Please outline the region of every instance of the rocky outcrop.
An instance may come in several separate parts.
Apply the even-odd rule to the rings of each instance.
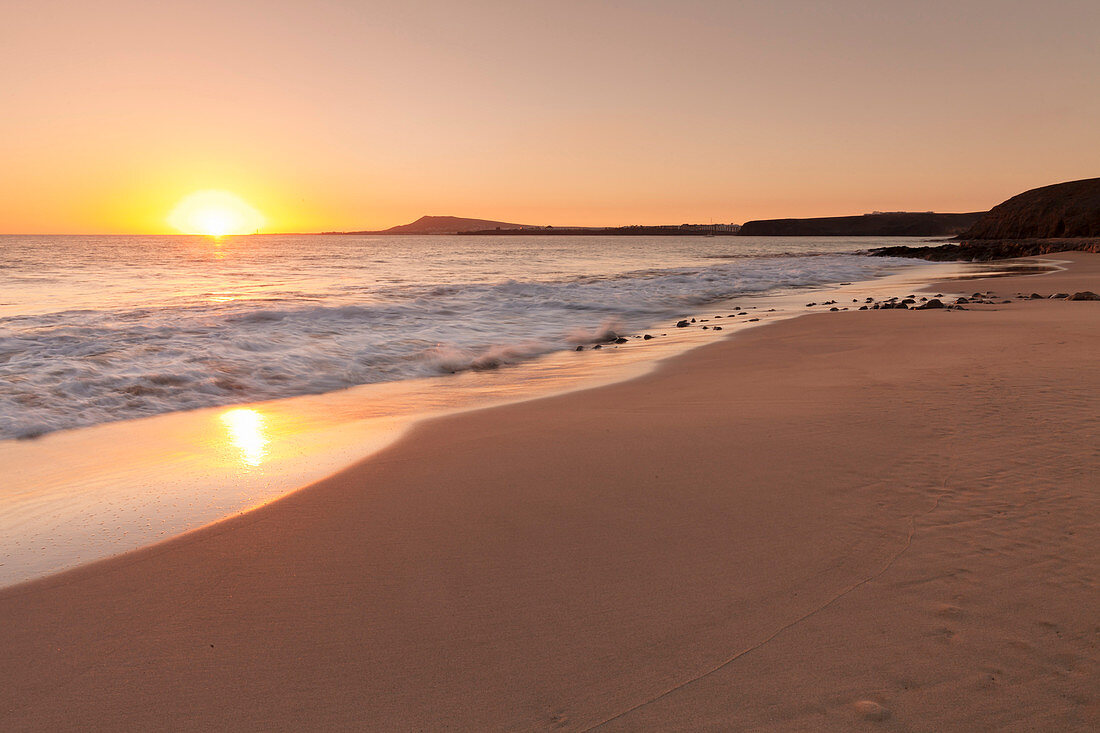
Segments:
[[[1031,190],[1013,197],[993,208],[975,224],[959,235],[958,239],[967,241],[982,240],[1066,239],[1079,238],[1100,238],[1100,177],[1046,186]]]
[[[907,257],[938,261],[982,261],[1034,256],[1069,251],[1100,253],[1100,177],[1037,188],[1011,198],[995,207],[972,226],[955,238],[961,242],[934,246],[909,247],[903,246],[880,248],[871,251],[872,255]]]
[[[916,258],[934,261],[985,261],[1035,256],[1067,251],[1079,251],[1100,253],[1100,239],[1093,240],[1081,239],[994,241],[971,241],[933,246],[896,246],[873,249],[869,253],[875,256],[886,256]]]

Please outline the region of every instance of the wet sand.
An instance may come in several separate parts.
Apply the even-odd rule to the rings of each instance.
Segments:
[[[1100,726],[1100,585],[1100,500],[1096,465],[1099,302],[1015,301],[965,310],[827,312],[755,329],[673,359],[649,375],[611,386],[432,420],[369,460],[253,512],[151,548],[0,591],[0,726],[6,730],[189,729],[686,729],[1085,730]],[[935,290],[1053,293],[1100,289],[1100,255],[1071,255],[1069,272],[931,286]]]

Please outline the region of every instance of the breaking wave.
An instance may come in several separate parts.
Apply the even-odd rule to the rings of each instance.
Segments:
[[[179,410],[332,391],[362,384],[505,366],[578,344],[591,343],[693,312],[705,304],[778,289],[868,278],[897,263],[855,256],[831,255],[742,258],[702,266],[643,270],[606,275],[485,282],[394,282],[342,287],[339,294],[283,291],[249,299],[169,298],[135,307],[81,308],[16,315],[0,319],[0,438],[29,437],[50,431]]]

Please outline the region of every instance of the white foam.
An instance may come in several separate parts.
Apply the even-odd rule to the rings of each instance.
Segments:
[[[636,331],[662,320],[690,314],[702,306],[743,295],[866,278],[899,266],[899,262],[840,254],[724,259],[710,253],[697,258],[702,264],[688,267],[650,268],[555,276],[549,271],[526,280],[515,276],[524,270],[521,256],[494,251],[492,260],[484,252],[478,281],[445,281],[439,266],[413,266],[377,277],[366,264],[340,264],[347,274],[336,279],[329,261],[316,280],[330,283],[328,289],[298,290],[254,285],[245,297],[224,297],[211,290],[190,297],[162,297],[138,304],[119,297],[105,298],[106,307],[45,310],[38,304],[0,320],[0,438],[25,437],[56,430],[189,409],[327,392],[356,385],[511,365],[553,351],[607,339],[609,334]],[[342,250],[330,259],[344,263],[348,254]],[[490,278],[494,266],[509,277]]]

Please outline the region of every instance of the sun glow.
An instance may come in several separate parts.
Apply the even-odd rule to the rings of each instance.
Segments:
[[[179,202],[167,218],[168,223],[182,233],[204,235],[217,238],[222,236],[254,233],[265,225],[265,218],[260,212],[236,195],[227,191],[213,190],[206,190],[190,194]]]
[[[255,467],[263,463],[267,453],[267,446],[270,441],[266,434],[264,416],[256,410],[248,408],[235,408],[227,411],[220,416],[221,420],[227,431],[230,444],[237,448],[240,453],[240,459],[246,466]]]

